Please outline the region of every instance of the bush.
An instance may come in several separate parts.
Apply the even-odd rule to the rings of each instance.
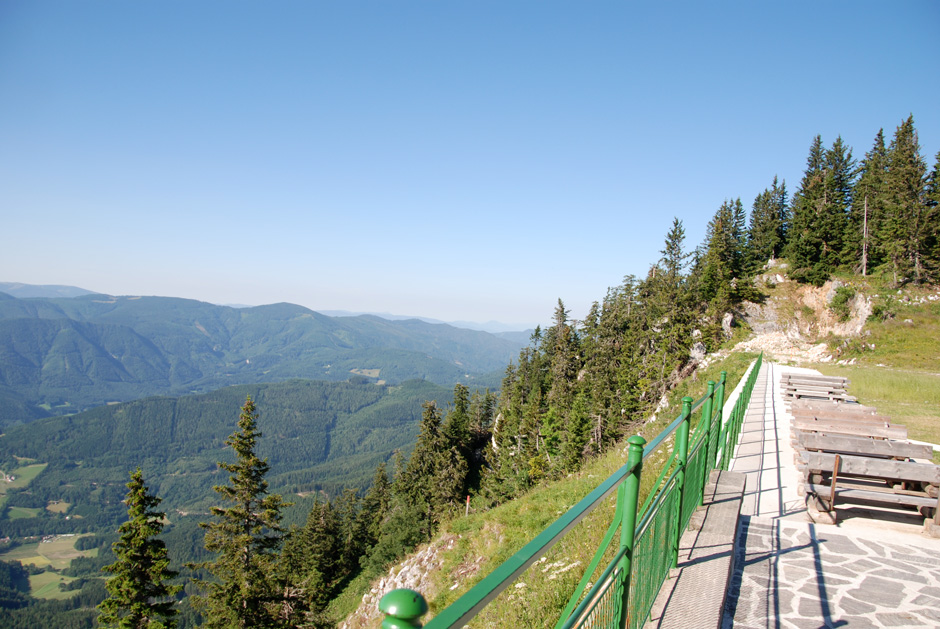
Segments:
[[[836,293],[829,307],[837,316],[839,322],[844,322],[848,320],[850,316],[850,312],[849,301],[856,296],[856,292],[852,287],[841,286],[836,289]]]
[[[868,321],[873,322],[884,322],[894,317],[896,313],[897,303],[892,297],[887,297],[884,304],[876,304],[873,308],[872,314],[868,317]]]

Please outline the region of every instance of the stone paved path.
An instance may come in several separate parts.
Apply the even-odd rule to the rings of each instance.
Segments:
[[[733,575],[727,598],[722,626],[747,628],[910,627],[940,627],[940,541],[920,534],[917,517],[844,507],[837,526],[816,525],[808,520],[802,500],[795,494],[798,478],[789,441],[789,416],[784,407],[777,383],[784,370],[798,370],[765,362],[756,385],[732,469],[748,474]]]

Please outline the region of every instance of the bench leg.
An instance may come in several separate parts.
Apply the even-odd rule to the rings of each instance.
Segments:
[[[925,533],[932,537],[940,538],[940,497],[938,497],[937,505],[933,509],[934,513],[932,518],[925,519]]]
[[[807,492],[805,497],[806,501],[807,513],[814,522],[820,524],[836,524],[837,520],[837,516],[835,510],[827,510],[826,503],[813,493]]]

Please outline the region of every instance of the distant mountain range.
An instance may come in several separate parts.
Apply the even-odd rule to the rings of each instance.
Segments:
[[[508,335],[512,336],[525,335],[527,341],[535,327],[529,324],[509,324],[493,321],[481,323],[466,321],[444,321],[426,317],[397,315],[389,313],[367,312],[360,312],[340,310],[317,310],[322,314],[329,316],[344,317],[350,316],[371,315],[391,320],[417,319],[432,324],[445,324],[457,327],[489,332],[498,335]]]
[[[335,310],[316,310],[321,314],[333,317],[342,317],[370,315],[390,320],[400,320],[415,319],[433,324],[446,324],[455,327],[488,332],[509,338],[520,338],[527,344],[535,325],[527,323],[506,323],[495,321],[481,323],[461,320],[457,321],[446,321],[419,316],[403,315],[382,312]],[[35,285],[12,282],[0,282],[0,291],[19,298],[52,298],[63,297],[67,298],[95,294],[103,294],[77,287],[61,285]],[[254,306],[243,304],[216,304],[236,308],[249,308]]]
[[[0,282],[0,292],[6,293],[17,298],[53,298],[57,297],[68,298],[77,297],[85,295],[94,294],[94,292],[79,287],[60,285],[35,285],[12,282]]]
[[[296,378],[337,381],[357,377],[392,383],[419,378],[445,386],[458,382],[497,387],[504,369],[528,340],[528,335],[498,335],[412,319],[395,321],[367,315],[332,318],[300,306],[285,303],[247,308],[234,308],[185,299],[161,297],[115,297],[86,292],[76,297],[19,298],[0,291],[0,426],[30,421],[45,415],[70,414],[108,402],[120,402],[147,396],[204,392],[235,384],[273,382]],[[45,287],[50,291],[81,290],[73,287]]]

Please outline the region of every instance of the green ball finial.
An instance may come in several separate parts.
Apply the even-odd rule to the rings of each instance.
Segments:
[[[402,588],[388,592],[379,600],[379,610],[388,616],[383,623],[383,627],[421,627],[416,621],[428,611],[428,606],[423,596],[414,590]],[[398,623],[394,620],[403,621]]]

